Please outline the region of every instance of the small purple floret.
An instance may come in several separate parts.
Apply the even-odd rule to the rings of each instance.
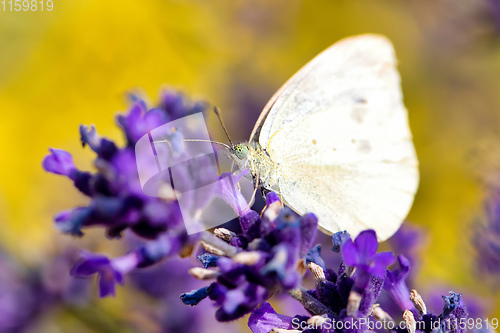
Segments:
[[[49,148],[50,154],[45,157],[42,163],[43,168],[47,171],[56,174],[63,175],[68,177],[73,178],[73,174],[76,170],[73,160],[72,155],[64,150],[59,149],[55,149]]]
[[[111,262],[107,257],[101,255],[97,255],[89,253],[86,253],[82,259],[72,268],[71,275],[77,277],[88,277],[94,274],[98,274],[99,293],[100,297],[113,296],[115,295],[115,284],[123,284],[123,275],[112,267]]]
[[[345,242],[341,250],[342,255],[344,259],[345,264],[352,267],[356,267],[361,274],[365,276],[362,283],[356,285],[361,287],[368,282],[367,276],[373,275],[382,278],[385,274],[385,267],[391,264],[396,260],[392,252],[386,252],[376,253],[378,247],[378,243],[375,231],[371,230],[367,230],[360,233],[356,238],[354,242],[350,239]]]
[[[407,310],[411,310],[415,309],[413,303],[411,302],[409,297],[410,293],[406,284],[405,280],[407,276],[410,269],[410,263],[408,259],[403,255],[399,255],[397,258],[400,268],[395,270],[391,271],[387,269],[387,274],[384,285],[384,288],[389,294],[392,298],[399,306],[401,311]]]
[[[267,333],[275,328],[284,329],[290,329],[292,325],[292,317],[287,316],[278,314],[272,307],[268,302],[264,302],[259,308],[252,312],[249,318],[248,323],[249,328],[251,329],[253,333]]]

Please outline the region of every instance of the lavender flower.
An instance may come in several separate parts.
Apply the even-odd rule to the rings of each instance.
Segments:
[[[115,295],[115,283],[122,284],[123,282],[123,275],[107,257],[90,253],[86,253],[83,257],[71,270],[71,275],[78,277],[86,277],[98,273],[100,296],[103,297],[110,295]]]
[[[425,304],[416,291],[409,292],[404,282],[409,270],[409,262],[402,254],[398,258],[400,269],[392,271],[387,270],[384,265],[392,262],[394,258],[391,253],[375,253],[378,246],[375,233],[370,230],[360,233],[354,242],[350,239],[344,241],[340,249],[348,267],[356,267],[355,271],[346,269],[342,263],[338,275],[330,269],[322,267],[311,260],[307,266],[316,280],[316,289],[308,290],[298,288],[289,294],[302,303],[311,316],[287,316],[277,313],[268,303],[264,303],[260,308],[252,312],[248,324],[253,333],[285,332],[329,333],[334,332],[364,332],[372,330],[376,321],[384,322],[389,332],[415,332],[415,327],[419,327],[419,332],[429,333],[434,329],[440,329],[444,332],[464,333],[451,324],[456,320],[467,320],[467,311],[459,295],[453,293],[448,297],[443,297],[445,303],[442,314],[438,315],[427,312]],[[376,302],[384,283],[389,292],[397,296],[396,300],[404,311],[405,327],[400,327]],[[318,257],[317,249],[313,249],[311,257]],[[334,242],[341,238],[340,234],[333,237]],[[441,325],[443,319],[448,325]],[[359,278],[362,282],[358,283]]]
[[[57,149],[49,149],[51,154],[44,159],[43,164],[43,168],[47,171],[57,174],[66,176],[72,179],[74,178],[74,173],[76,170],[71,154],[63,150]]]
[[[413,310],[414,306],[409,297],[409,290],[405,282],[405,280],[409,272],[410,268],[410,263],[408,259],[403,255],[399,255],[397,259],[399,264],[400,268],[392,271],[387,270],[386,277],[384,284],[384,288],[390,295],[394,301],[400,308],[401,311],[408,310]]]
[[[97,157],[94,163],[97,168],[97,173],[84,172],[77,169],[74,165],[70,154],[61,150],[51,149],[51,154],[46,157],[42,164],[46,171],[66,176],[73,180],[76,188],[92,199],[89,206],[76,208],[72,212],[56,215],[56,224],[63,232],[78,236],[83,236],[82,228],[94,226],[104,226],[108,237],[113,238],[119,237],[124,230],[130,229],[138,235],[146,238],[153,239],[166,232],[181,234],[184,229],[179,207],[175,199],[166,200],[145,195],[141,187],[137,170],[134,149],[134,145],[140,137],[144,135],[150,130],[180,116],[202,111],[201,104],[188,104],[182,99],[171,98],[170,94],[163,94],[163,107],[147,111],[144,101],[137,101],[126,116],[118,116],[117,120],[125,134],[128,144],[122,148],[118,148],[115,143],[99,136],[94,128],[80,127],[81,140],[83,146],[87,145],[96,152]],[[196,179],[195,175],[186,175],[186,179]],[[170,184],[170,179],[165,179],[165,184]],[[184,113],[179,113],[181,105]]]
[[[169,92],[162,94],[161,107],[147,110],[145,102],[136,97],[128,114],[117,116],[117,122],[121,127],[127,140],[126,146],[120,148],[113,142],[98,135],[94,127],[80,126],[81,145],[90,147],[97,154],[94,164],[98,170],[94,173],[78,170],[74,164],[71,155],[67,152],[55,149],[50,150],[51,154],[46,156],[42,164],[46,171],[65,176],[72,180],[76,188],[91,199],[90,205],[64,211],[55,216],[55,224],[62,232],[76,236],[84,236],[83,229],[90,227],[101,226],[106,230],[106,235],[111,238],[119,238],[125,230],[130,230],[140,237],[148,239],[149,243],[122,257],[113,259],[87,253],[71,272],[76,276],[98,275],[101,297],[115,294],[115,284],[123,283],[123,275],[136,268],[144,267],[157,262],[166,257],[170,257],[191,248],[198,235],[188,236],[181,215],[179,204],[175,198],[154,197],[144,194],[140,182],[135,159],[134,146],[138,139],[153,129],[177,118],[204,111],[204,103],[188,103],[183,96]],[[204,175],[201,171],[205,165],[203,159],[198,159],[189,168],[179,169],[183,172],[181,185],[188,187],[193,186],[187,183],[196,181]],[[169,187],[171,183],[168,173],[159,176],[164,177],[163,183]],[[178,153],[182,154],[182,144],[175,144]],[[178,136],[172,142],[182,141],[182,136]],[[203,205],[199,201],[192,205]]]
[[[350,238],[343,244],[341,252],[346,265],[357,268],[359,276],[356,282],[357,287],[364,288],[369,283],[371,275],[372,276],[383,278],[385,274],[385,267],[393,263],[395,259],[393,254],[390,252],[384,252],[376,254],[378,244],[375,231],[371,230],[367,230],[360,233],[357,237],[354,242]]]
[[[279,289],[286,290],[292,290],[300,284],[301,275],[297,269],[300,259],[305,256],[314,239],[318,221],[314,215],[308,214],[300,217],[287,208],[283,209],[275,194],[271,193],[266,197],[267,207],[261,219],[255,211],[246,211],[240,218],[242,233],[238,234],[225,230],[217,229],[215,234],[225,241],[226,246],[232,246],[234,255],[228,256],[223,255],[216,259],[218,269],[213,276],[217,280],[207,287],[180,295],[183,302],[189,305],[197,305],[203,298],[210,297],[219,307],[216,313],[216,318],[220,321],[229,321],[240,317],[248,313],[270,297],[272,293]],[[207,263],[207,257],[212,262],[216,262],[212,255],[202,254],[200,259],[205,267],[210,267]],[[200,278],[211,274],[206,271],[198,271],[194,275]],[[217,253],[217,247],[206,246],[207,250]]]
[[[468,313],[467,309],[462,300],[462,295],[450,291],[450,296],[442,296],[444,303],[443,311],[440,317],[442,321],[441,326],[442,330],[452,333],[463,333],[465,330],[465,328],[459,324],[468,318]]]
[[[293,318],[288,316],[278,314],[272,307],[269,303],[265,302],[257,310],[253,311],[249,319],[248,325],[252,332],[257,333],[267,333],[277,329],[291,330],[292,326],[292,322]]]

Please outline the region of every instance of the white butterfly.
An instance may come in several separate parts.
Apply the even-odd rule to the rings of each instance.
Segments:
[[[232,146],[228,151],[241,170],[249,167],[255,184],[268,191],[275,191],[281,195],[285,204],[300,214],[311,212],[317,214],[322,231],[329,234],[346,229],[353,237],[363,230],[370,228],[375,230],[380,240],[385,240],[395,233],[410,209],[418,186],[418,163],[408,123],[407,112],[403,104],[399,75],[396,69],[396,61],[392,44],[387,38],[377,35],[361,35],[342,40],[325,50],[307,64],[282,86],[266,105],[255,126],[249,142]]]

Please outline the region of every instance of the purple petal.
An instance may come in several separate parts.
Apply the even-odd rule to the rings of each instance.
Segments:
[[[390,265],[395,262],[396,259],[393,253],[391,252],[380,252],[382,253],[378,253],[374,256],[373,261],[375,264],[386,267]],[[404,262],[407,263],[407,260]]]
[[[367,263],[376,252],[378,247],[378,243],[375,231],[373,230],[365,230],[358,235],[354,241],[357,249],[358,254],[360,258],[360,261]]]
[[[343,245],[341,249],[342,256],[344,261],[347,266],[355,266],[357,265],[359,260],[358,256],[357,249],[352,239],[348,239]]]
[[[401,268],[400,275],[404,276],[404,277],[408,274],[410,267],[410,261],[403,255],[398,255],[397,259]]]
[[[127,139],[132,143],[134,143],[147,132],[146,127],[142,118],[145,112],[144,105],[138,102],[133,105],[128,114],[124,115],[119,115],[117,119],[118,122],[125,132],[127,136]]]
[[[132,180],[138,180],[139,175],[137,169],[136,158],[134,150],[130,149],[124,149],[119,151],[116,155],[113,156],[112,162],[113,166],[116,170],[116,172],[126,179],[131,181]],[[140,188],[140,182],[139,185]]]
[[[99,296],[102,298],[109,296],[115,296],[115,282],[114,278],[110,278],[107,274],[104,274],[99,276]]]
[[[66,210],[58,213],[54,216],[54,221],[57,223],[63,223],[69,220],[72,211],[70,210]]]
[[[300,219],[301,241],[299,253],[299,257],[302,257],[307,254],[312,245],[315,238],[318,225],[318,220],[316,216],[311,213],[303,215]]]
[[[271,192],[267,194],[265,200],[266,198],[266,206],[268,206],[275,202],[280,202],[280,199],[278,195],[274,192]]]
[[[253,311],[249,318],[248,325],[253,333],[266,333],[270,332],[273,328],[288,329],[291,327],[292,317],[287,316],[278,314],[276,312],[268,302],[264,302],[259,308]]]
[[[162,201],[148,201],[143,208],[143,213],[146,218],[150,221],[152,225],[158,225],[156,226],[166,225],[171,217],[171,208]]]
[[[384,283],[384,285],[388,285],[397,283],[397,277],[393,272],[386,268],[386,277]]]
[[[166,111],[167,115],[173,119],[177,119],[187,114],[185,110],[187,108],[185,104],[185,100],[183,96],[173,91],[164,91],[162,94],[161,103],[161,107]]]
[[[222,305],[222,309],[225,313],[229,314],[233,314],[237,310],[239,306],[245,304],[246,300],[246,296],[244,292],[244,286],[240,286],[240,288],[231,290],[226,293],[224,302]]]
[[[374,266],[367,269],[367,271],[372,275],[381,278],[383,278],[386,273],[386,270],[384,266],[378,265],[374,265]]]
[[[372,264],[369,270],[370,273],[376,276],[381,278],[385,276],[386,271],[386,267],[391,264],[395,261],[395,257],[392,252],[383,252],[375,255],[373,258]]]
[[[110,265],[110,260],[104,256],[94,255],[95,256],[80,259],[73,267],[70,273],[73,276],[81,276],[79,277],[88,276],[94,274],[103,270],[103,268]]]
[[[242,176],[243,176],[249,172],[249,169],[247,169],[236,176],[230,173],[224,173],[220,175],[220,180],[217,184],[219,185],[216,190],[215,195],[219,197],[223,200],[241,217],[248,209],[248,204],[243,196],[237,187],[237,185]]]
[[[230,259],[226,257],[220,257],[217,261],[217,265],[219,268],[221,272],[226,273],[241,265],[234,262]]]
[[[157,108],[149,110],[145,115],[144,118],[145,125],[148,131],[150,131],[168,122],[168,118],[166,114],[163,109],[158,108]]]
[[[57,213],[54,217],[55,225],[58,229],[64,233],[70,234],[76,236],[82,236],[83,234],[80,229],[80,226],[77,219],[72,219],[72,217],[78,216],[78,212],[81,212],[81,209],[77,208],[73,211],[69,211],[71,210],[64,211]]]
[[[49,150],[51,154],[46,156],[45,157],[42,163],[43,168],[47,171],[52,173],[61,175],[70,176],[71,174],[76,168],[73,162],[72,155],[64,150],[50,148]]]
[[[386,269],[386,278],[385,283],[389,285],[390,284],[395,285],[393,284],[405,283],[405,280],[407,275],[409,271],[410,265],[409,260],[404,257],[403,255],[399,255],[397,258],[399,263],[400,268],[392,271]]]
[[[114,279],[118,284],[122,285],[124,284],[124,280],[123,275],[119,272],[115,270],[114,272],[113,270],[114,275]]]

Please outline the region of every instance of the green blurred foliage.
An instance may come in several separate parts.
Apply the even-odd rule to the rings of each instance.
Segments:
[[[423,262],[418,281],[422,289],[436,284],[453,287],[457,291],[475,293],[492,301],[500,295],[491,292],[491,284],[477,282],[482,275],[474,269],[474,252],[470,244],[471,224],[480,213],[485,192],[471,165],[488,163],[491,159],[487,152],[471,161],[468,154],[485,137],[495,137],[499,126],[500,44],[498,22],[486,0],[411,0],[407,1],[385,0],[239,0],[65,1],[55,0],[53,12],[0,12],[0,153],[2,164],[0,171],[0,242],[27,263],[43,261],[64,239],[53,230],[51,218],[58,211],[85,202],[67,180],[43,173],[40,164],[48,146],[66,149],[73,153],[77,164],[83,169],[92,168],[89,149],[81,149],[78,139],[78,124],[95,124],[102,135],[122,140],[114,121],[115,113],[126,108],[125,93],[140,88],[155,102],[161,87],[180,89],[193,98],[201,98],[221,107],[231,134],[238,140],[245,140],[266,101],[282,83],[304,64],[322,50],[343,37],[367,32],[384,34],[393,41],[399,61],[405,98],[420,164],[421,184],[409,219],[429,232],[422,254]],[[121,288],[119,299],[102,301],[109,311],[119,312],[129,300]],[[224,140],[223,133],[212,118],[214,138]],[[500,305],[497,300],[496,309],[492,306],[491,314],[500,314]],[[71,327],[71,319],[67,319],[61,326]],[[92,232],[93,239],[104,238]],[[74,241],[79,246],[85,246],[83,241]]]

